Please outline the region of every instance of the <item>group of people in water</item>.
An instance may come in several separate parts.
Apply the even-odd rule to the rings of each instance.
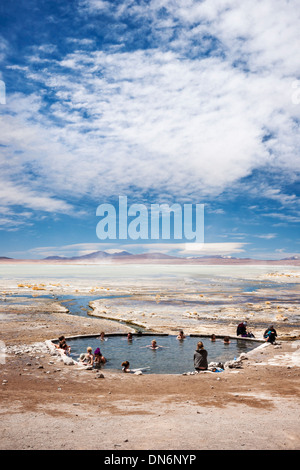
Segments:
[[[99,368],[107,362],[106,359],[101,352],[100,347],[97,347],[93,353],[92,347],[88,347],[86,353],[82,353],[79,358],[79,363],[92,368]],[[208,369],[207,351],[204,347],[203,342],[199,340],[194,355],[194,365],[195,371],[199,372]],[[242,323],[238,324],[237,328],[236,335],[245,338],[254,338],[253,333],[248,331],[247,326],[247,322],[243,321]],[[273,325],[270,325],[265,331],[263,335],[265,341],[274,344],[276,340],[277,333]],[[70,355],[71,348],[66,342],[65,336],[60,336],[56,345],[55,343],[56,348],[63,350],[65,354]],[[149,345],[142,347],[156,350],[169,347],[158,345],[156,340],[154,338]],[[142,370],[138,369],[131,370],[130,367],[129,361],[124,361],[121,365],[123,372],[127,373]],[[180,330],[177,337],[178,340],[182,341],[187,337],[182,330]],[[230,337],[228,336],[223,337],[224,344],[230,344]],[[133,339],[133,335],[130,331],[127,336],[127,339],[130,343]],[[101,341],[106,341],[105,333],[101,331],[100,338]],[[210,338],[212,342],[216,341],[216,335],[212,334]]]

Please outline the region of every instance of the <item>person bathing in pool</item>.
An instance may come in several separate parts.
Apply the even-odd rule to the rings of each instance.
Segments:
[[[130,373],[131,371],[129,367],[130,365],[129,361],[124,361],[123,363],[122,361],[121,368],[122,366],[122,371],[125,373]]]
[[[156,341],[157,340],[152,340],[151,343],[151,345],[143,346],[143,348],[148,348],[154,350],[156,350],[162,348],[167,348],[169,347],[158,345]]]
[[[130,369],[130,365],[129,361],[125,361],[121,363],[122,371],[125,373],[133,373],[140,372],[144,370],[148,369],[151,367],[147,367],[136,369]]]
[[[90,347],[88,347],[86,353],[82,353],[80,356],[79,361],[79,363],[84,364],[88,366],[93,366],[94,362],[94,356],[92,353],[92,348]]]
[[[61,335],[58,340],[58,344],[53,343],[57,349],[61,349],[64,350],[65,354],[69,356],[70,355],[71,347],[67,345],[66,341],[65,336]]]
[[[102,354],[99,347],[94,351],[95,367],[99,368],[101,365],[106,363],[106,359]]]
[[[181,330],[180,330],[178,335],[177,338],[179,340],[184,340],[186,337],[183,331]]]

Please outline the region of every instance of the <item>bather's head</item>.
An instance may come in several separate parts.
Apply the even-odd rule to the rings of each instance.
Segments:
[[[128,369],[130,364],[129,361],[125,361],[123,362],[122,362],[121,366],[124,371]]]

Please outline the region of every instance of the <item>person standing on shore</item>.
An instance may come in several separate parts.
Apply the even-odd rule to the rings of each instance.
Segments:
[[[207,356],[207,352],[204,348],[204,346],[202,342],[201,341],[197,343],[197,349],[195,350],[194,357],[194,367],[196,371],[200,371],[207,370],[208,366]]]

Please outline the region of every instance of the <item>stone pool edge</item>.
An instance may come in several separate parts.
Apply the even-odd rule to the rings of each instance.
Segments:
[[[231,364],[227,367],[230,369],[240,368],[242,360],[248,359],[248,356],[253,354],[253,353],[270,345],[271,344],[261,339],[255,338],[247,338],[236,336],[229,336],[230,339],[249,341],[263,343],[251,350],[246,353],[242,353],[235,359],[227,362]],[[62,351],[56,348],[55,343],[58,339],[49,340],[45,340],[46,345],[50,351],[50,354],[60,355],[61,358],[65,365],[78,365],[78,362],[68,356]],[[133,336],[177,336],[166,333],[144,332],[142,333],[132,333]],[[95,334],[77,335],[71,336],[67,336],[65,340],[70,340],[84,338],[92,338],[99,337],[100,333]],[[127,336],[128,333],[120,332],[106,333],[105,336]],[[191,337],[203,337],[210,338],[211,335],[205,334],[195,334],[197,333],[188,335]],[[216,338],[224,338],[224,335],[216,335]]]

